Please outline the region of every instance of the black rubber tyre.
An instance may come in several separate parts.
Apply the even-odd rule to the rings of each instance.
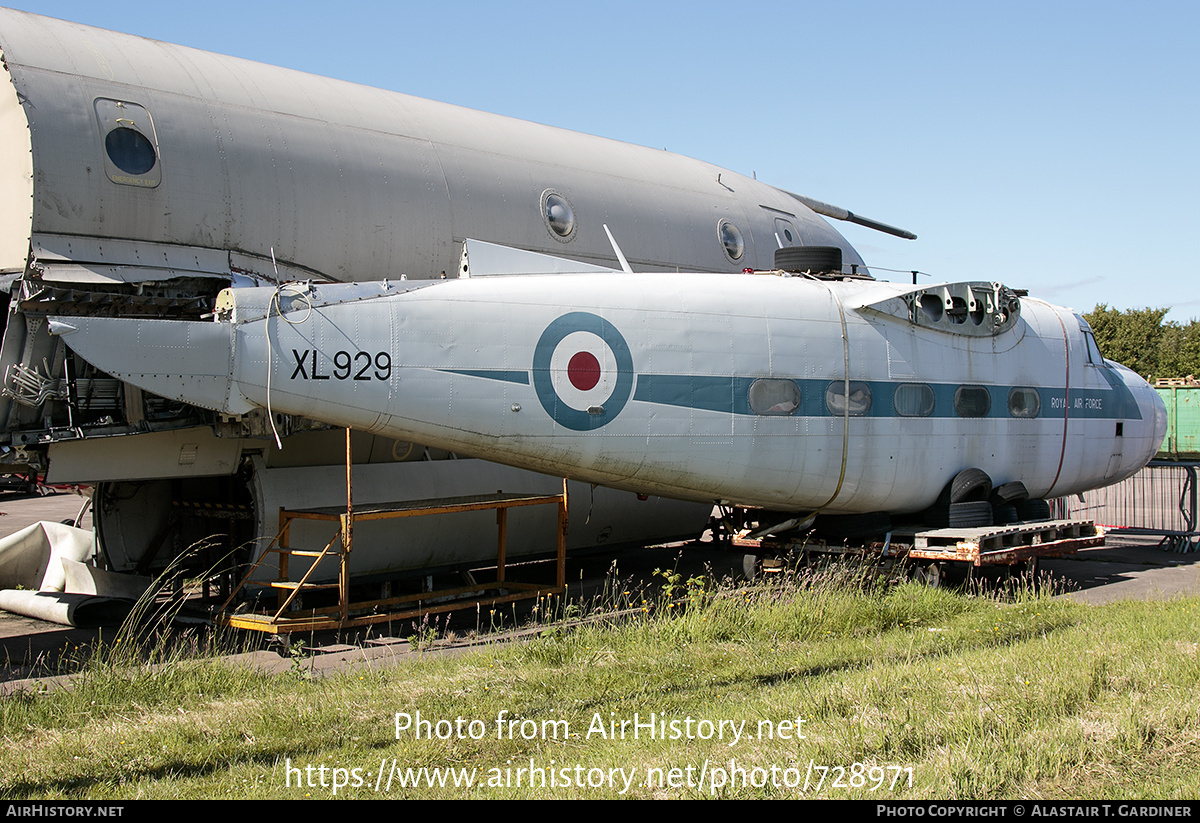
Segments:
[[[1012,481],[993,488],[990,498],[993,504],[999,505],[1014,504],[1029,499],[1029,494],[1024,484],[1020,481]]]
[[[1016,506],[1019,518],[1023,522],[1032,522],[1045,521],[1051,519],[1051,512],[1049,503],[1043,499],[1033,499],[1020,502]]]
[[[1011,505],[993,505],[993,523],[996,525],[1007,525],[1015,523],[1019,521],[1019,517],[1015,506]]]
[[[992,525],[993,514],[991,504],[985,500],[950,504],[948,518],[948,524],[950,528],[968,528]]]
[[[953,504],[966,502],[987,501],[992,491],[992,482],[987,473],[980,469],[970,468],[959,472],[951,482],[949,502]]]
[[[755,582],[760,575],[760,559],[758,555],[752,554],[744,554],[743,561],[743,575],[748,582]]]
[[[777,269],[794,272],[827,273],[842,273],[842,248],[834,246],[795,246],[776,249],[774,256],[774,264]]]
[[[933,588],[938,588],[942,585],[945,576],[941,564],[935,562],[916,566],[913,571],[912,580],[917,583]]]

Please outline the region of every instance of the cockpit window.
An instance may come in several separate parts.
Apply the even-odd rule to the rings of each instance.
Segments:
[[[1101,353],[1093,332],[1087,322],[1083,318],[1076,315],[1080,326],[1080,330],[1085,342],[1088,362],[1093,365],[1104,365],[1105,359]]]

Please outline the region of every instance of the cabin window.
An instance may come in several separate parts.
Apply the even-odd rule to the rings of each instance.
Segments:
[[[928,384],[902,384],[896,387],[893,398],[893,404],[897,415],[905,417],[923,417],[930,416],[933,412],[935,404],[935,397],[933,389]]]
[[[847,413],[851,416],[862,416],[869,413],[872,403],[872,396],[870,387],[864,382],[853,381],[849,382],[849,399],[847,403],[846,386],[844,381],[834,381],[828,385],[825,395],[826,406],[830,414],[841,416]]]
[[[576,226],[575,218],[572,206],[565,196],[554,190],[548,189],[542,193],[541,202],[541,207],[543,218],[548,230],[554,238],[562,242],[567,242],[573,239]]]
[[[719,239],[728,258],[733,261],[738,261],[744,256],[745,247],[741,232],[736,226],[727,220],[721,220],[718,226],[718,233]]]
[[[1038,417],[1040,413],[1040,396],[1035,388],[1015,387],[1009,392],[1008,401],[1008,410],[1011,417],[1032,419]]]
[[[801,392],[793,380],[773,379],[758,379],[751,384],[748,394],[748,402],[753,413],[758,415],[779,416],[794,415],[799,408],[801,401]]]
[[[990,394],[985,386],[959,386],[955,393],[954,400],[955,411],[960,417],[973,418],[986,417],[990,410]]]

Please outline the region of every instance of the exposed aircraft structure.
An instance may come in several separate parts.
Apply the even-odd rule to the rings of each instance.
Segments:
[[[0,363],[0,443],[9,466],[37,468],[51,482],[95,482],[97,531],[114,567],[146,570],[212,531],[230,532],[233,544],[273,531],[279,506],[335,505],[341,496],[342,438],[322,419],[279,407],[232,416],[147,391],[77,354],[48,332],[47,318],[114,318],[123,329],[151,320],[204,328],[222,289],[306,280],[315,283],[454,278],[467,236],[570,260],[568,267],[612,265],[613,254],[602,226],[611,225],[637,271],[730,273],[771,267],[777,247],[840,247],[847,270],[866,271],[858,254],[816,212],[863,221],[854,215],[695,159],[15,11],[0,10],[4,84],[0,83],[0,268],[8,299]],[[497,490],[555,491],[555,480],[381,433],[355,436],[356,489],[364,502]],[[573,497],[571,546],[613,545],[696,533],[708,507],[578,486]],[[489,545],[491,524],[486,517],[471,522],[405,524],[403,553],[369,553],[370,527],[357,533],[356,559],[375,572],[474,561],[477,555],[448,553],[447,546]],[[510,526],[510,551],[520,553],[525,525],[522,514]],[[395,376],[406,361],[381,343],[370,355],[389,354]],[[504,329],[492,326],[488,347],[505,347]],[[564,298],[579,310],[597,312],[582,295]]]

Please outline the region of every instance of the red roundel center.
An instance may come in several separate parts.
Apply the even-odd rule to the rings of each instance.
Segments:
[[[572,356],[568,364],[567,375],[572,386],[579,391],[589,391],[598,384],[601,374],[601,365],[594,355],[586,351],[581,351]]]

